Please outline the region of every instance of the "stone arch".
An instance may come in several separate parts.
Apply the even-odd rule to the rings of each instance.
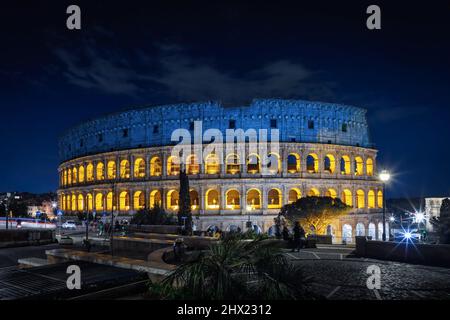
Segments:
[[[368,193],[367,200],[368,204],[368,208],[371,209],[375,208],[375,194],[374,190],[369,190]]]
[[[191,208],[192,210],[196,210],[199,209],[200,199],[199,201],[199,196],[198,192],[194,189],[190,189],[189,193],[190,195],[190,202]]]
[[[85,179],[85,170],[83,165],[80,165],[78,171],[78,179],[79,183],[83,183]]]
[[[365,236],[365,227],[363,223],[360,222],[356,224],[356,236]]]
[[[301,191],[297,188],[293,188],[289,190],[288,197],[288,203],[292,203],[298,200],[301,196]]]
[[[145,207],[145,192],[141,191],[137,191],[134,193],[133,200],[133,204],[134,210],[138,210],[146,208]]]
[[[125,159],[123,159],[120,163],[120,169],[119,167],[120,177],[122,179],[129,179],[130,177],[130,164],[129,160]]]
[[[383,193],[380,189],[377,193],[377,202],[378,208],[383,208],[384,204],[383,197]]]
[[[276,153],[272,152],[268,154],[267,169],[270,174],[277,174],[281,172],[281,165],[280,156]]]
[[[336,161],[334,155],[330,154],[326,154],[326,155],[324,158],[324,171],[329,173],[331,174],[335,172],[336,165]]]
[[[161,158],[158,156],[153,156],[150,161],[150,176],[161,176],[162,172],[162,165]]]
[[[219,174],[220,172],[220,161],[219,156],[215,153],[211,153],[205,157],[205,173],[210,174]]]
[[[359,176],[363,175],[364,165],[362,157],[358,156],[357,155],[354,159],[355,175]]]
[[[290,153],[287,158],[287,169],[288,173],[299,173],[301,169],[300,162],[300,155],[296,153]]]
[[[107,178],[110,179],[115,179],[116,177],[116,162],[112,160],[107,162]]]
[[[250,154],[247,159],[247,173],[256,174],[260,173],[261,171],[261,164],[260,159],[258,155],[253,153],[254,154]]]
[[[372,237],[372,240],[376,240],[376,227],[374,223],[372,222],[370,222],[368,228],[368,236]]]
[[[102,211],[104,210],[103,195],[102,193],[97,193],[95,196],[95,209],[98,211]]]
[[[162,196],[160,190],[154,190],[150,192],[150,208],[153,208],[157,206],[161,208],[162,206]]]
[[[146,175],[146,163],[144,159],[140,157],[140,158],[135,159],[134,164],[134,177],[139,178],[144,178]]]
[[[356,207],[359,209],[365,208],[365,194],[364,190],[360,189],[359,188],[356,192]]]
[[[130,196],[128,192],[126,191],[122,191],[119,196],[119,210],[122,211],[128,211],[130,208]]]
[[[75,184],[77,183],[78,177],[78,172],[76,167],[73,167],[72,172],[72,183]]]
[[[92,212],[93,210],[93,197],[91,193],[88,193],[86,196],[86,208],[88,212]]]
[[[180,174],[180,161],[179,157],[175,156],[170,156],[167,160],[167,175],[175,176]]]
[[[86,179],[89,183],[90,182],[94,181],[94,167],[92,163],[89,163],[86,167]]]
[[[104,166],[103,162],[98,162],[96,168],[96,172],[97,180],[102,181],[100,180],[104,180],[105,177]]]
[[[342,227],[342,240],[347,243],[352,243],[353,241],[352,226],[349,224],[344,224]]]
[[[260,190],[255,188],[252,188],[248,190],[246,194],[246,200],[247,210],[260,209],[261,209],[261,192]]]
[[[109,211],[113,211],[115,206],[114,202],[115,198],[113,194],[113,192],[108,192],[106,198],[106,210]]]
[[[306,162],[306,168],[308,173],[318,173],[319,167],[318,169],[319,164],[319,160],[317,154],[313,153],[311,153],[307,155]]]
[[[77,209],[77,198],[75,194],[72,194],[71,199],[71,209],[72,211],[76,211]]]
[[[198,158],[195,154],[190,154],[186,159],[186,173],[189,175],[195,175],[199,173],[200,171],[200,167],[199,163]]]
[[[347,155],[343,155],[341,158],[340,164],[341,174],[346,175],[350,175],[351,171],[351,166],[350,157]]]
[[[226,199],[226,209],[232,210],[239,209],[240,209],[240,194],[238,190],[236,189],[228,189],[225,195]]]
[[[72,170],[70,167],[67,172],[67,175],[68,185],[71,185],[72,183]]]
[[[177,190],[171,189],[173,190],[169,190],[167,194],[167,209],[175,211],[178,210],[179,206],[179,194]]]
[[[342,192],[342,201],[348,206],[353,207],[353,199],[351,190],[347,189],[344,189]]]
[[[276,209],[281,208],[282,204],[282,195],[281,190],[280,190],[276,188],[273,188],[268,191],[268,208],[271,209]]]
[[[230,154],[226,156],[226,173],[229,174],[235,174],[240,173],[241,169],[240,168],[239,156],[237,154],[233,153]]]
[[[366,174],[369,176],[373,176],[373,171],[374,167],[373,160],[371,157],[368,157],[366,160]]]
[[[206,206],[204,207],[208,210],[218,210],[220,207],[220,199],[218,190],[214,189],[210,189],[206,191],[205,198]]]
[[[78,211],[84,211],[84,198],[82,194],[79,194],[77,198],[77,207]]]
[[[378,240],[382,240],[383,230],[383,224],[382,222],[378,222],[378,226],[377,224],[378,230]]]

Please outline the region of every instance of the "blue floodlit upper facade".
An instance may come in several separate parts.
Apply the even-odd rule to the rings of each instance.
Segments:
[[[231,125],[244,130],[251,129],[269,129],[274,125],[280,132],[280,142],[304,142],[366,147],[371,147],[365,109],[346,105],[298,100],[268,99],[254,99],[251,104],[246,106],[226,107],[217,102],[187,103],[146,107],[111,114],[82,123],[66,132],[59,142],[60,158],[63,161],[95,153],[137,148],[172,145],[171,134],[175,129],[182,128],[190,129],[193,121],[199,120],[203,121],[203,131],[212,128],[217,128],[225,132]]]

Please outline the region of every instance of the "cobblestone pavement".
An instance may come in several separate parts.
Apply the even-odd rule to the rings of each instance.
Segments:
[[[450,300],[450,269],[444,268],[410,264],[355,257],[352,253],[352,248],[328,246],[315,249],[304,249],[299,253],[286,250],[286,255],[295,263],[302,266],[306,276],[311,276],[311,290],[329,299],[362,300],[412,300],[441,299]],[[366,283],[369,276],[366,269],[371,265],[376,265],[380,267],[381,273],[381,288],[377,290],[368,290]]]

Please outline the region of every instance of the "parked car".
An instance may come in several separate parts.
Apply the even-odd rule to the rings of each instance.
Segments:
[[[76,228],[76,223],[74,221],[70,220],[65,222],[64,222],[61,227],[64,229],[71,229],[75,230]]]

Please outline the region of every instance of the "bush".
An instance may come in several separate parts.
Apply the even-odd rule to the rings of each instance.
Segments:
[[[176,217],[172,215],[167,214],[162,208],[156,206],[151,209],[142,209],[137,212],[134,215],[131,220],[131,224],[142,225],[177,225]]]

